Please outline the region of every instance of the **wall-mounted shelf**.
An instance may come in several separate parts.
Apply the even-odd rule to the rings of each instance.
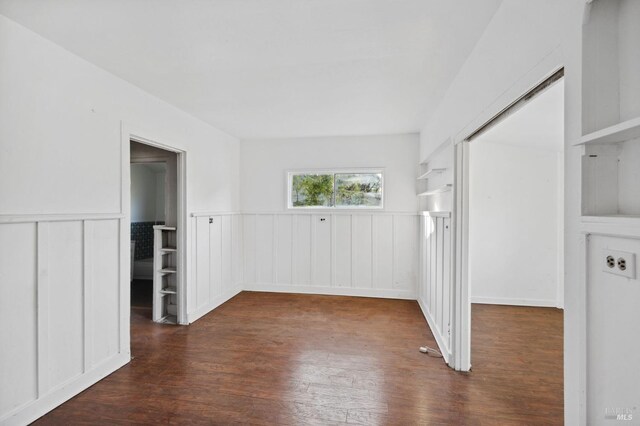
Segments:
[[[583,136],[573,145],[594,144],[618,143],[637,138],[640,138],[640,117],[638,117],[597,131]]]
[[[433,175],[442,173],[447,170],[445,169],[447,168],[433,168],[416,178],[419,180],[425,180],[429,179]]]
[[[447,192],[451,191],[452,187],[452,185],[451,184],[447,184],[418,194],[416,195],[421,196],[428,196]]]

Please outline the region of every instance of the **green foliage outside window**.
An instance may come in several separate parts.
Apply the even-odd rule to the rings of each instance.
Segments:
[[[292,181],[292,203],[294,207],[303,206],[331,206],[333,201],[333,193],[334,179],[333,175],[325,174],[319,175],[305,174],[303,175],[294,175]]]
[[[323,174],[293,174],[291,178],[291,203],[293,207],[382,207],[382,173],[325,173]]]

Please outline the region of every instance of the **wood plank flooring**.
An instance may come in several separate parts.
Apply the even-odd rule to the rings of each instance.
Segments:
[[[222,425],[231,424],[298,425],[367,424],[482,425],[563,424],[562,330],[562,311],[557,309],[472,305],[473,372],[466,374],[454,372],[441,360],[418,353],[418,346],[436,344],[415,301],[243,292],[205,317],[187,327],[154,324],[149,320],[150,310],[132,309],[132,348],[134,359],[127,365],[37,421],[39,425],[118,424],[157,424]]]

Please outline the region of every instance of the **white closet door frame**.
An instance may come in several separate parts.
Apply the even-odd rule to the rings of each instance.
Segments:
[[[161,138],[151,136],[146,132],[127,123],[121,121],[121,211],[125,218],[124,223],[131,223],[130,187],[131,183],[130,168],[130,142],[133,141],[172,152],[177,153],[177,259],[177,293],[178,315],[177,320],[179,324],[188,324],[187,315],[187,276],[186,272],[187,258],[187,208],[186,204],[187,172],[186,150],[182,147],[164,142]],[[129,274],[132,267],[130,259],[130,227],[124,226],[121,232],[121,261],[124,266],[122,270],[124,274]],[[126,315],[128,321],[129,315],[128,304],[126,311],[119,314]],[[128,289],[124,292],[128,301],[129,297]],[[129,283],[128,278],[124,282]]]

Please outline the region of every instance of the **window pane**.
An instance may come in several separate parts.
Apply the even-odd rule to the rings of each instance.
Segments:
[[[332,174],[297,174],[292,176],[291,191],[291,201],[293,207],[331,207],[333,204],[333,189],[334,179]]]
[[[342,207],[346,206],[357,207],[382,207],[382,173],[359,173],[357,174],[335,174],[336,188],[335,205]]]

